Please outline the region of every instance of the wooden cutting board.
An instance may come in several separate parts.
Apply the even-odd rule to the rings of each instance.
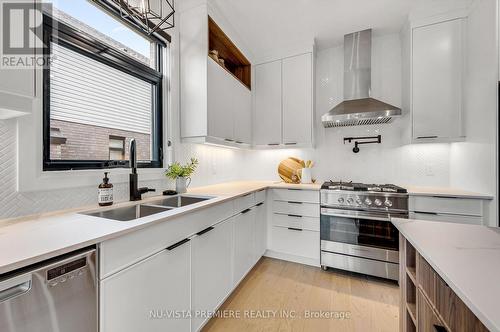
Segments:
[[[298,158],[290,157],[282,161],[281,161],[278,167],[278,173],[280,177],[284,182],[289,183],[300,183],[300,178],[301,172],[300,170],[305,167],[305,162]]]

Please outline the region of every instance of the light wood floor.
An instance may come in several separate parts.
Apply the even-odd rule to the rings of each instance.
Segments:
[[[231,331],[302,331],[306,332],[341,331],[361,331],[365,332],[388,331],[398,331],[399,290],[397,284],[377,279],[346,273],[330,271],[325,272],[317,268],[263,257],[219,310],[228,318],[214,317],[202,330],[206,332]],[[349,317],[345,319],[323,318],[309,319],[303,318],[307,310],[319,312],[349,312]],[[275,318],[259,317],[263,310],[278,311]],[[241,318],[231,318],[239,313]]]

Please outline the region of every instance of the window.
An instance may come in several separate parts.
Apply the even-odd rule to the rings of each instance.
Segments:
[[[109,139],[109,160],[124,160],[126,159],[125,152],[125,139],[124,137],[120,137],[110,136]]]
[[[119,22],[84,0],[74,0],[74,8],[65,1],[64,13],[61,9],[55,9],[53,17],[44,16],[44,38],[52,59],[51,65],[44,70],[44,170],[94,169],[120,167],[128,167],[127,145],[133,137],[138,143],[138,167],[162,167],[162,63],[165,43],[137,35],[123,24],[121,28],[132,36],[128,42],[124,36],[119,40],[112,38],[106,28],[100,27],[105,33],[81,21],[88,13],[92,18],[96,10],[116,26]]]

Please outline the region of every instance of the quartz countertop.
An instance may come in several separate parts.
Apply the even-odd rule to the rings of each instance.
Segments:
[[[80,208],[12,219],[0,220],[0,275],[44,260],[105,241],[140,229],[161,222],[168,222],[169,219],[201,209],[263,189],[272,188],[312,190],[318,190],[320,186],[315,184],[307,185],[286,184],[281,182],[261,181],[238,181],[189,189],[187,194],[191,194],[215,197],[212,199],[191,205],[174,209],[139,219],[125,222],[105,219],[79,214],[81,212],[105,210],[145,203],[150,203],[165,197],[161,196],[150,197],[138,202],[129,202],[117,203],[110,207],[89,206]]]
[[[409,195],[416,196],[430,196],[445,197],[468,198],[477,199],[492,200],[493,196],[486,194],[479,193],[467,191],[459,189],[446,187],[430,187],[408,186],[402,186],[408,190]]]
[[[420,254],[433,268],[489,330],[500,332],[500,309],[498,305],[500,297],[500,284],[499,280],[500,272],[500,228],[491,228],[487,226],[402,219],[392,219],[393,223],[404,237],[411,243]]]

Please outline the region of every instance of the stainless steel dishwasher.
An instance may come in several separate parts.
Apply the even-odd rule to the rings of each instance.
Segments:
[[[95,249],[88,249],[44,262],[27,269],[16,271],[0,278],[0,331],[5,332],[90,332],[97,331],[97,307],[96,254]]]

